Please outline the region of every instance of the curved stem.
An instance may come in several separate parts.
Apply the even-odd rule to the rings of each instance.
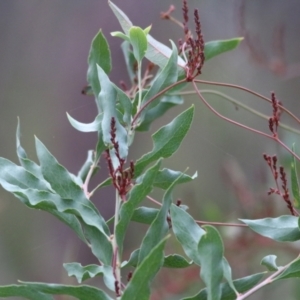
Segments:
[[[211,85],[221,86],[225,87],[229,87],[242,90],[260,98],[270,103],[272,103],[272,101],[268,98],[262,95],[244,87],[237,85],[225,83],[214,82],[195,79],[194,82]],[[300,124],[300,119],[298,118],[291,112],[287,109],[281,105],[279,105],[280,109],[284,111],[289,115],[296,121]]]
[[[273,136],[267,134],[263,132],[252,128],[235,121],[226,117],[222,115],[213,108],[204,98],[198,88],[194,80],[192,83],[195,89],[195,90],[199,97],[206,106],[215,114],[222,119],[227,121],[230,123],[248,130],[259,134],[268,138],[274,139]]]
[[[279,139],[277,135],[275,136],[270,135],[263,132],[247,126],[228,118],[222,115],[213,108],[205,99],[202,95],[195,82],[194,80],[192,83],[195,89],[195,90],[199,97],[208,108],[219,117],[224,120],[228,121],[228,122],[240,127],[241,127],[250,131],[256,133],[273,140],[277,142],[282,146],[290,153],[299,161],[300,161],[300,157],[293,151],[288,147]]]
[[[221,92],[214,90],[205,89],[201,89],[201,93],[204,94],[212,94],[216,95],[225,99],[229,102],[253,114],[266,120],[269,120],[269,116],[266,115],[254,109],[227,95]],[[285,124],[279,123],[279,127],[291,132],[296,133],[294,134],[300,135],[300,131],[293,128]],[[197,93],[194,91],[184,91],[173,95],[194,95]]]

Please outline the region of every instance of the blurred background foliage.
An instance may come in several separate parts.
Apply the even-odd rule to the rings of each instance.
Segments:
[[[34,135],[38,136],[59,161],[72,172],[76,173],[85,159],[87,150],[94,147],[97,137],[93,134],[83,134],[74,130],[67,121],[66,112],[83,122],[92,121],[96,113],[96,107],[92,98],[82,95],[81,91],[86,83],[87,56],[92,38],[101,27],[108,39],[112,52],[113,63],[112,80],[118,84],[122,80],[129,82],[125,69],[119,39],[111,37],[109,33],[121,29],[105,0],[59,1],[10,0],[0,2],[0,102],[0,155],[17,163],[15,151],[15,133],[18,115],[21,121],[22,142],[30,157],[35,158]],[[177,188],[173,197],[190,206],[190,212],[197,220],[218,221],[235,221],[239,218],[257,218],[289,213],[281,199],[267,196],[268,188],[274,185],[267,166],[262,157],[262,153],[277,154],[282,164],[289,160],[287,153],[273,142],[218,119],[195,97],[187,96],[184,106],[196,105],[196,116],[191,130],[177,154],[164,162],[164,166],[183,171],[188,165],[190,174],[198,170],[198,177],[194,182]],[[205,41],[243,36],[245,40],[238,49],[220,56],[204,65],[202,79],[242,85],[268,97],[273,90],[286,107],[299,117],[300,41],[299,37],[300,19],[300,1],[265,0],[245,1],[240,0],[210,1],[188,0],[190,11],[194,8],[199,8],[203,32]],[[53,217],[42,212],[29,210],[11,195],[0,189],[0,285],[14,283],[18,280],[74,283],[66,274],[62,266],[63,262],[79,261],[83,264],[93,263],[94,259],[71,231]],[[236,228],[222,228],[227,258],[232,265],[235,278],[263,270],[259,263],[265,254],[279,254],[279,263],[285,263],[298,253],[295,245],[273,243],[257,236],[248,230]],[[176,8],[174,15],[181,20],[181,0],[149,1],[115,0],[116,4],[126,12],[135,25],[145,27],[152,24],[151,34],[157,39],[165,43],[182,37],[182,30],[171,22],[160,19],[160,11],[166,11],[172,3]],[[174,299],[188,291],[199,290],[198,270],[190,268],[184,271],[164,271],[159,281],[155,282],[153,299]],[[267,122],[235,107],[222,99],[207,95],[207,99],[224,115],[258,129],[269,131]],[[288,299],[298,299],[299,289],[292,280],[265,289],[250,299],[283,299],[288,291]],[[217,89],[260,111],[270,115],[272,110],[270,106],[258,99],[241,91],[218,87]],[[94,196],[95,203],[107,219],[113,214],[113,192],[107,187]],[[150,133],[137,135],[130,157],[136,159],[152,147]],[[132,224],[127,239],[127,255],[138,246],[145,226]],[[153,125],[151,132],[166,124],[185,107],[181,106],[173,110]],[[289,146],[300,137],[281,130],[280,135]],[[107,169],[104,164],[93,184],[107,177]],[[283,115],[283,120],[290,125],[294,124]],[[161,192],[153,192],[154,197],[161,198]],[[98,285],[99,280],[89,281]]]

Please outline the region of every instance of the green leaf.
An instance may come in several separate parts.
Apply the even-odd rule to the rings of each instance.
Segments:
[[[201,266],[201,270],[200,275],[207,287],[208,300],[217,300],[221,299],[221,282],[223,278],[223,252],[224,252],[222,240],[217,230],[213,227],[209,225],[205,225],[206,234],[202,235],[198,245],[198,253]]]
[[[150,25],[143,30],[146,36],[148,33],[149,33],[152,27],[152,25]]]
[[[122,108],[123,112],[123,121],[129,128],[131,125],[132,107],[132,103],[130,99],[125,92],[120,89],[115,85],[114,86],[114,87],[117,93],[117,100],[120,104]]]
[[[189,258],[193,260],[196,264],[200,265],[200,261],[198,251],[198,244],[201,237],[206,233],[194,220],[187,212],[177,206],[173,204],[170,209],[172,224],[172,228],[175,235],[178,240],[182,246],[184,251]]]
[[[147,170],[143,178],[142,182],[134,186],[130,192],[127,201],[121,206],[120,213],[119,221],[117,225],[115,235],[116,233],[116,238],[118,247],[120,253],[122,253],[123,247],[123,243],[126,231],[129,223],[134,213],[135,208],[144,200],[147,195],[151,192],[154,181],[161,164],[161,159],[156,164]]]
[[[169,229],[168,218],[169,210],[172,203],[172,194],[173,190],[177,183],[181,175],[180,173],[175,179],[170,186],[166,191],[163,198],[162,205],[156,217],[153,222],[148,229],[144,238],[141,245],[139,256],[139,265],[143,261],[148,254],[150,249],[151,249],[161,241],[166,235]]]
[[[183,256],[176,254],[170,254],[172,255],[165,256],[164,259],[163,267],[170,268],[184,268],[188,267],[192,265],[192,262],[188,262]],[[128,261],[124,261],[122,264],[122,268],[128,266],[137,267],[138,263],[140,249],[137,249],[132,252]]]
[[[291,169],[291,182],[293,197],[294,199],[293,204],[295,208],[300,208],[300,196],[299,183],[296,166],[296,159],[294,155],[292,156]],[[293,144],[292,147],[292,151],[295,152],[295,144]]]
[[[186,135],[191,125],[194,113],[194,106],[192,106],[175,118],[172,122],[165,126],[161,128],[152,136],[153,140],[153,147],[152,151],[144,155],[136,162],[135,169],[135,176],[139,176],[142,172],[145,167],[152,162],[162,157],[165,158],[169,157],[175,153],[179,147],[183,139]]]
[[[205,43],[204,53],[206,61],[216,56],[228,51],[235,49],[240,43],[243,39],[244,38],[232,38],[234,39],[222,40],[212,41]]]
[[[93,150],[89,150],[87,154],[87,156],[86,160],[80,169],[77,175],[78,178],[80,178],[82,184],[84,182],[89,171],[93,163]]]
[[[88,62],[87,81],[92,88],[94,95],[97,97],[100,91],[100,86],[98,78],[97,65],[101,66],[101,67],[107,75],[111,70],[111,58],[109,46],[106,39],[101,30],[100,30],[94,38],[92,42],[88,58]]]
[[[131,279],[127,285],[124,292],[122,296],[122,300],[148,300],[150,296],[150,285],[153,279],[156,274],[160,269],[163,263],[164,257],[163,250],[164,252],[164,247],[166,242],[166,238],[161,241],[153,248],[151,250],[142,262],[137,268],[134,272]]]
[[[153,107],[149,109],[146,111],[141,124],[135,129],[138,131],[148,131],[153,121],[164,115],[167,111],[175,106],[183,104],[184,101],[182,97],[177,95],[172,95],[164,94],[160,99],[159,103],[158,103]]]
[[[39,291],[45,294],[60,295],[69,295],[81,300],[111,300],[113,299],[101,290],[87,285],[75,286],[56,284],[35,283],[33,282],[21,282],[24,287],[28,287],[33,290]]]
[[[67,117],[71,125],[77,130],[81,132],[96,132],[100,130],[101,128],[101,124],[103,116],[103,114],[102,113],[98,114],[94,121],[91,123],[85,124],[87,123],[82,123],[78,121],[73,118],[67,113]]]
[[[53,297],[49,295],[40,292],[31,287],[20,285],[9,285],[5,286],[0,286],[0,296],[1,298],[12,297],[23,297],[27,299],[34,300],[53,300]]]
[[[147,35],[148,45],[146,55],[145,55],[148,60],[157,65],[162,69],[164,68],[172,54],[172,50],[167,46],[163,44],[155,39],[149,34]],[[186,64],[184,60],[179,56],[178,55],[177,60],[178,77],[184,75],[185,73],[185,68]]]
[[[112,144],[111,139],[111,123],[113,117],[115,119],[116,135],[116,141],[119,145],[119,149],[120,157],[126,159],[128,152],[127,137],[127,133],[125,129],[119,122],[117,115],[116,107],[117,93],[115,87],[101,67],[97,65],[98,74],[101,85],[101,91],[98,98],[98,104],[100,108],[103,113],[103,117],[101,125],[103,135],[103,139],[104,143],[108,146]],[[114,159],[114,149],[110,149],[110,153],[115,170],[119,164],[118,160]]]
[[[123,261],[121,265],[122,268],[129,266],[137,267],[138,264],[138,260],[139,254],[140,249],[137,249],[132,252],[128,261]]]
[[[139,63],[144,57],[147,50],[147,40],[146,35],[143,30],[139,27],[135,26],[132,26],[129,31],[130,42],[131,42],[133,49],[134,56]]]
[[[117,18],[122,28],[126,35],[129,35],[129,31],[132,26],[133,26],[131,22],[125,13],[112,2],[109,0],[108,3],[113,12]]]
[[[116,32],[111,32],[111,35],[114,37],[118,37],[126,41],[130,42],[130,38],[126,35],[123,33],[119,31],[114,31]]]
[[[165,168],[162,170],[160,170],[155,180],[154,185],[156,187],[158,187],[165,190],[168,189],[171,184],[174,180],[176,178],[180,175],[180,179],[177,182],[177,184],[180,184],[189,182],[198,177],[197,171],[193,176],[190,176],[179,171],[174,171],[170,169]]]
[[[149,224],[149,225],[153,222],[156,217],[158,212],[159,212],[159,209],[152,208],[146,207],[140,207],[136,209],[135,209],[133,214],[131,220],[132,221],[145,224]]]
[[[278,269],[278,267],[276,263],[277,256],[275,255],[267,255],[269,256],[265,256],[261,261],[260,264],[266,266],[269,271],[277,271]]]
[[[173,84],[177,81],[178,77],[177,66],[177,62],[178,52],[175,44],[171,41],[172,48],[172,52],[170,57],[168,60],[167,64],[165,66],[157,76],[154,80],[151,86],[148,91],[145,95],[142,101],[143,104],[156,95],[161,91]],[[160,98],[158,98],[149,105],[148,106],[145,111],[150,108],[155,106],[160,100]]]
[[[283,271],[279,276],[275,278],[275,280],[291,278],[299,278],[300,276],[300,259],[297,259],[288,266],[288,268]]]
[[[136,76],[135,72],[134,71],[134,65],[137,63],[132,51],[131,50],[131,46],[129,42],[125,41],[121,44],[122,51],[125,59],[125,61],[127,70],[131,83],[134,83],[134,79]]]
[[[26,189],[31,188],[39,190],[49,190],[49,186],[51,188],[45,180],[38,178],[34,175],[22,167],[16,165],[10,161],[4,158],[0,158],[0,183],[3,187],[5,189],[9,191],[11,187],[16,187],[20,189]]]
[[[28,160],[27,154],[25,150],[21,145],[20,138],[21,134],[20,129],[20,121],[18,117],[18,122],[16,136],[17,153],[19,160],[20,164],[22,165],[24,169],[33,174],[33,175],[41,180],[44,180],[40,167],[34,162],[29,159]],[[49,190],[51,190],[50,184],[48,187]]]
[[[177,254],[173,254],[165,257],[163,267],[172,268],[185,268],[191,266],[192,262],[188,262],[183,256]]]
[[[35,193],[39,193],[39,190],[45,193],[49,191],[52,196],[53,191],[54,192],[51,188],[49,183],[44,180],[43,176],[38,174],[42,179],[35,177],[34,175],[23,168],[16,165],[6,159],[0,158],[0,183],[4,189],[12,193],[26,205],[30,207],[33,207],[26,193],[31,193],[31,191],[35,191]],[[57,211],[57,210],[47,206],[48,207],[42,208],[38,208],[49,212],[58,218],[73,229],[79,237],[81,239],[86,242],[81,226],[79,222],[76,217],[69,214]],[[38,172],[41,174],[40,169]],[[35,165],[39,168],[41,167]]]
[[[267,218],[263,219],[251,220],[239,219],[243,222],[249,226],[252,230],[261,235],[277,241],[285,242],[289,242],[296,241],[300,239],[300,233],[298,225],[298,217],[293,216],[289,216],[281,216],[277,218]]]
[[[28,206],[34,208],[44,210],[52,213],[56,211],[59,213],[66,213],[60,215],[65,217],[65,221],[68,221],[67,216],[75,215],[80,220],[84,229],[84,234],[90,242],[90,246],[94,255],[106,265],[110,265],[112,257],[112,248],[109,236],[108,228],[104,220],[99,213],[98,213],[90,207],[75,199],[62,199],[59,195],[44,191],[38,191],[34,189],[15,189],[8,190],[17,197]],[[68,224],[72,229],[76,230],[77,234],[83,235],[82,230],[80,231],[75,225],[79,227],[79,222]],[[74,219],[70,219],[70,221],[74,222]],[[83,238],[82,238],[85,242],[87,241]]]
[[[226,258],[224,256],[222,261],[223,269],[223,275],[226,280],[227,280],[228,284],[233,291],[235,291],[236,294],[238,294],[238,293],[234,285],[232,278],[232,271],[230,266]]]
[[[147,38],[148,44],[147,51],[145,55],[148,60],[162,68],[167,64],[167,62],[171,55],[172,51],[170,48],[165,45],[154,39],[151,35],[147,34]],[[109,5],[117,18],[125,34],[128,35],[131,27],[133,26],[132,23],[124,12],[119,9],[116,5],[109,1]],[[186,63],[179,55],[177,58],[178,71],[180,75],[185,74],[185,67]]]
[[[73,276],[77,278],[78,283],[81,283],[86,280],[101,275],[105,276],[104,277],[104,281],[106,285],[110,290],[115,291],[115,283],[114,285],[115,279],[113,273],[112,267],[111,266],[107,266],[91,265],[83,266],[79,263],[75,262],[76,263],[67,263],[63,264],[63,265],[67,272],[69,277]]]
[[[234,280],[233,282],[236,288],[236,289],[239,293],[243,293],[247,291],[252,288],[259,283],[259,282],[265,274],[267,272],[262,272],[238,279]],[[236,296],[235,292],[231,289],[228,283],[222,283],[221,286],[221,300],[235,300]],[[207,300],[207,288],[203,289],[197,294],[191,297],[185,298],[181,300]]]

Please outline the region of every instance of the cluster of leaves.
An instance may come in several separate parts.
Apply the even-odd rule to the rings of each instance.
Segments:
[[[46,300],[53,299],[53,295],[70,295],[78,299],[110,300],[114,296],[121,300],[150,299],[150,283],[161,268],[187,268],[193,265],[201,266],[199,273],[206,287],[185,300],[208,299],[244,299],[258,288],[274,281],[300,275],[300,258],[283,267],[277,267],[275,255],[264,257],[261,263],[267,267],[268,271],[233,280],[230,266],[224,255],[223,241],[218,231],[211,225],[199,226],[183,205],[173,203],[172,193],[175,186],[195,179],[197,174],[191,176],[179,171],[161,168],[162,160],[171,156],[176,152],[190,128],[194,113],[193,105],[152,135],[153,149],[138,159],[127,168],[125,166],[130,146],[133,142],[135,131],[148,131],[152,122],[171,108],[184,102],[180,92],[193,77],[191,73],[192,62],[184,60],[186,53],[178,54],[177,46],[171,41],[171,48],[158,42],[149,34],[151,27],[144,29],[133,25],[127,16],[113,2],[108,3],[124,31],[111,34],[124,40],[121,47],[124,55],[131,84],[131,89],[120,89],[108,77],[111,67],[110,48],[101,30],[92,42],[89,55],[87,76],[88,86],[84,91],[95,96],[98,114],[92,123],[84,124],[67,115],[73,128],[83,132],[97,132],[98,142],[95,149],[88,152],[88,158],[77,175],[71,174],[57,161],[40,140],[36,138],[36,149],[39,165],[29,159],[20,142],[20,128],[18,123],[16,139],[20,166],[0,157],[0,184],[28,207],[49,212],[70,227],[84,243],[88,245],[100,264],[83,266],[78,262],[63,264],[68,274],[75,277],[80,285],[74,286],[54,284],[23,282],[13,285],[0,287],[0,297],[20,296],[30,299]],[[257,233],[277,241],[295,241],[300,239],[299,221],[297,215],[257,220],[241,220]],[[196,44],[200,43],[190,56],[197,62],[196,73],[200,73],[204,61],[236,47],[242,39],[207,42],[204,46],[200,29],[199,16],[195,12],[198,38]],[[111,184],[117,191],[115,216],[110,220],[106,221],[90,199],[97,190]],[[139,222],[150,225],[139,248],[134,251],[128,260],[123,260],[123,243],[130,221]],[[107,160],[110,176],[90,192],[87,184],[97,168],[101,157]],[[154,187],[165,191],[159,209],[140,206],[141,202],[149,195]],[[164,251],[165,245],[171,234],[175,236],[185,253],[185,257],[176,253],[165,257]],[[102,277],[107,290],[80,284],[84,281],[95,276]],[[294,160],[292,172],[294,194],[299,208],[299,189]],[[122,269],[129,266],[135,269],[127,285],[122,280]],[[146,59],[151,62],[146,69],[146,73],[142,76],[142,64]],[[259,282],[267,272],[274,272],[265,281]],[[114,222],[113,233],[108,227],[110,221]],[[152,76],[153,65],[157,66],[157,73]],[[193,47],[193,41],[190,35],[188,46]]]

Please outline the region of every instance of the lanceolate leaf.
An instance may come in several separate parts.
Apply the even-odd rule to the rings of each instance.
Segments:
[[[265,274],[267,272],[262,272],[264,273],[260,273],[254,274],[249,276],[234,280],[233,282],[236,288],[236,289],[239,293],[243,293],[247,291],[252,288],[259,283],[259,282]],[[228,283],[222,283],[221,286],[221,300],[235,300],[236,296],[235,292],[231,289]],[[202,289],[199,293],[194,296],[182,299],[183,300],[207,300],[208,298],[207,289],[205,288],[206,289]]]
[[[66,199],[70,199],[75,200],[90,208],[97,214],[100,215],[97,209],[92,202],[87,199],[84,194],[81,187],[74,182],[71,175],[63,166],[59,164],[55,157],[54,157],[40,140],[36,137],[36,145],[37,155],[41,165],[41,169],[44,177],[50,184],[52,188],[61,198]],[[105,231],[109,236],[109,231],[105,224],[104,219],[102,224]]]
[[[67,113],[67,116],[70,123],[73,127],[79,131],[84,132],[96,132],[100,130],[101,128],[101,124],[103,116],[103,114],[102,113],[98,114],[98,115],[92,123],[82,123],[78,121],[73,118]]]
[[[36,177],[42,180],[44,179],[41,171],[39,166],[34,162],[29,159],[28,158],[25,150],[21,145],[20,138],[21,134],[20,129],[20,122],[18,117],[18,122],[16,136],[17,153],[19,160],[20,163],[23,167],[25,169]],[[49,185],[48,187],[50,189],[51,189]]]
[[[149,249],[151,249],[163,239],[166,235],[170,226],[167,221],[169,211],[172,201],[172,192],[176,184],[180,177],[180,173],[177,178],[173,182],[165,193],[163,198],[163,202],[161,208],[158,213],[155,219],[148,229],[144,238],[141,245],[139,256],[139,265],[143,261],[149,252]]]
[[[146,102],[158,93],[167,87],[176,82],[178,77],[177,68],[177,60],[178,54],[177,49],[174,43],[171,40],[172,48],[172,53],[166,65],[158,75],[155,79],[150,88],[143,98],[142,103]],[[146,111],[157,104],[159,100],[159,98],[158,98],[147,107]]]
[[[223,251],[224,253],[223,244],[221,238],[217,230],[214,227],[206,225],[208,226],[203,226],[207,232],[201,237],[198,247],[199,258],[201,266],[201,270],[200,274],[207,287],[207,300],[217,300],[221,299],[221,282],[223,278]]]
[[[146,196],[151,192],[153,184],[161,163],[160,159],[155,165],[147,170],[143,178],[142,182],[134,186],[130,192],[127,201],[121,206],[120,213],[119,221],[117,225],[115,235],[116,233],[117,244],[119,248],[119,252],[122,253],[124,237],[129,223],[131,219],[135,209],[139,204],[139,203],[143,201]]]
[[[299,182],[297,172],[296,164],[296,160],[295,156],[292,156],[291,169],[291,179],[292,191],[294,199],[293,203],[295,207],[296,208],[300,208],[300,195]],[[295,147],[293,143],[292,150],[294,153],[295,151]]]
[[[173,254],[165,257],[163,266],[165,267],[172,268],[185,268],[191,266],[192,262],[188,262],[183,256],[177,254]]]
[[[130,126],[131,122],[132,110],[132,103],[130,99],[125,92],[124,92],[115,85],[114,86],[114,87],[117,93],[117,99],[121,106],[123,111],[123,122],[128,126]]]
[[[88,61],[87,81],[92,88],[94,95],[97,97],[100,91],[100,87],[97,70],[97,65],[101,66],[102,69],[108,74],[111,70],[111,58],[109,46],[101,30],[100,30],[94,38],[92,42],[89,54]]]
[[[232,289],[236,292],[236,294],[238,293],[234,285],[232,277],[232,271],[230,266],[226,258],[224,256],[222,261],[223,269],[223,275],[226,280],[231,288]]]
[[[128,74],[131,81],[133,83],[136,75],[134,71],[134,65],[136,62],[133,53],[130,48],[131,47],[129,42],[125,41],[121,44],[121,46],[125,60],[126,65]]]
[[[38,191],[34,189],[15,189],[17,188],[9,190],[25,204],[30,207],[51,212],[66,213],[65,214],[56,215],[60,218],[65,216],[64,220],[65,222],[69,221],[74,223],[67,224],[76,231],[78,235],[83,236],[82,231],[78,231],[82,228],[78,228],[79,225],[72,219],[66,218],[70,214],[76,216],[81,222],[84,229],[85,235],[89,241],[93,254],[106,265],[111,264],[112,252],[112,247],[109,238],[108,229],[106,224],[102,217],[88,206],[78,201],[71,199],[63,199],[56,194],[45,191]]]
[[[241,221],[248,225],[251,229],[261,235],[277,241],[285,242],[290,241],[296,241],[300,239],[300,231],[298,227],[298,217],[292,216],[281,216],[277,218],[269,218],[254,220],[249,220],[241,219]]]
[[[173,204],[170,211],[171,214],[172,226],[173,231],[177,239],[183,247],[184,251],[189,258],[193,260],[196,264],[200,265],[200,261],[198,251],[198,244],[201,237],[206,233],[194,220],[187,212],[177,206]]]
[[[26,170],[22,167],[16,165],[10,161],[4,158],[0,158],[0,170],[1,168],[0,177],[0,183],[4,189],[8,190],[12,187],[16,187],[20,189],[26,189],[31,188],[39,190],[48,190],[49,186],[46,181],[36,177],[31,173]]]
[[[113,271],[111,266],[107,266],[91,265],[83,266],[79,263],[64,263],[66,264],[62,264],[68,273],[68,276],[73,276],[77,278],[78,283],[82,283],[84,281],[88,279],[93,278],[96,276],[103,275],[105,284],[110,290],[115,291],[115,284],[114,286],[115,279],[113,275]]]
[[[78,173],[77,178],[79,178],[82,184],[84,182],[89,171],[93,163],[93,150],[89,150],[87,154],[87,156],[86,160],[80,169]]]
[[[5,286],[0,286],[0,296],[2,300],[2,298],[15,297],[21,297],[32,300],[53,300],[53,297],[49,295],[36,290],[34,288],[23,285],[9,285]]]
[[[148,44],[146,55],[145,55],[148,60],[162,68],[167,64],[167,62],[171,55],[172,51],[170,48],[165,45],[154,39],[151,35],[147,34],[147,38]],[[109,1],[109,4],[114,13],[118,20],[125,34],[129,35],[130,28],[133,26],[132,23],[126,15],[116,5]],[[178,70],[180,74],[184,74],[185,70],[185,62],[179,55],[177,58]]]
[[[149,253],[142,262],[137,268],[133,274],[133,276],[127,285],[125,290],[122,296],[122,300],[144,300],[149,299],[150,295],[150,285],[152,280],[161,267],[163,263],[164,257],[164,252],[163,254],[166,238],[159,242],[155,247],[151,249]]]
[[[129,35],[129,31],[132,26],[133,26],[131,22],[125,13],[112,2],[109,0],[108,3],[113,12],[117,18],[123,30],[126,35]]]
[[[172,255],[165,256],[164,259],[163,267],[170,268],[184,268],[188,267],[192,265],[192,261],[190,262],[187,261],[183,256],[176,254],[170,254]],[[124,261],[122,264],[122,268],[128,266],[137,267],[140,249],[137,249],[132,252],[128,261]]]
[[[289,267],[277,277],[276,276],[276,280],[280,279],[295,278],[299,278],[300,276],[300,259],[298,259],[288,266]]]
[[[165,126],[161,128],[152,136],[154,145],[152,151],[148,153],[143,156],[136,162],[135,171],[135,176],[139,176],[147,165],[161,157],[165,158],[169,157],[176,152],[180,145],[183,139],[186,135],[190,127],[193,118],[194,110],[194,106],[192,106],[175,118],[172,122]]]
[[[157,215],[159,211],[159,209],[152,208],[146,207],[140,207],[136,209],[135,209],[131,219],[131,221],[147,224],[151,224],[153,222]]]
[[[114,86],[104,71],[100,66],[97,66],[98,74],[101,85],[101,91],[99,95],[98,100],[99,106],[103,112],[103,117],[101,125],[102,128],[103,140],[106,145],[111,145],[111,122],[113,117],[115,119],[116,135],[116,140],[119,145],[119,150],[121,158],[126,158],[128,153],[127,137],[127,133],[125,129],[119,122],[117,115],[116,106],[117,94],[116,90]],[[114,160],[113,161],[114,167],[117,168],[118,166]],[[113,155],[113,151],[110,151],[112,157]]]
[[[244,38],[234,38],[232,39],[226,40],[222,40],[212,41],[205,43],[204,54],[205,56],[205,60],[208,60],[218,55],[231,50],[235,49],[240,43],[243,39]]]
[[[148,60],[157,65],[161,68],[164,68],[167,63],[169,58],[170,58],[172,51],[170,48],[155,39],[150,35],[148,33],[147,37],[148,43],[148,48],[145,56]],[[177,60],[178,76],[182,76],[185,72],[185,68],[186,64],[184,60],[179,56],[178,55]]]
[[[113,299],[101,290],[91,286],[83,285],[79,286],[75,286],[56,284],[49,284],[29,282],[20,282],[23,286],[28,287],[33,290],[39,291],[45,294],[54,295],[67,295],[75,297],[76,299],[85,300],[111,300]]]
[[[159,171],[159,172],[155,180],[154,185],[155,186],[165,190],[166,189],[168,189],[172,182],[180,175],[180,177],[176,182],[177,184],[186,183],[193,180],[194,179],[198,176],[197,173],[197,172],[192,176],[187,175],[179,171],[174,171],[170,169],[165,168],[165,169]]]
[[[147,40],[146,35],[143,30],[139,27],[135,26],[132,26],[129,31],[129,35],[131,43],[133,48],[133,52],[136,59],[139,63],[142,60],[145,55],[147,48]]]

